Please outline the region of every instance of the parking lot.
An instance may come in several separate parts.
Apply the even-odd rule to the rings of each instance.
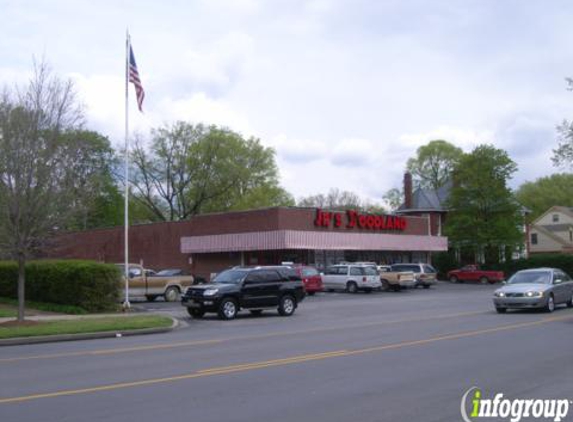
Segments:
[[[538,312],[512,312],[499,316],[492,307],[491,298],[495,285],[454,285],[442,282],[432,289],[350,294],[344,293],[321,293],[305,299],[292,317],[281,317],[272,309],[257,317],[243,312],[233,321],[222,321],[210,314],[199,320],[190,319],[181,304],[158,301],[152,303],[136,302],[133,307],[140,312],[157,312],[172,315],[183,323],[181,328],[169,334],[30,346],[0,348],[0,363],[3,381],[0,386],[0,419],[9,421],[120,420],[153,421],[157,420],[236,421],[449,421],[460,420],[460,401],[465,391],[477,385],[488,397],[497,392],[515,398],[573,398],[571,358],[573,311],[560,306],[553,314]]]

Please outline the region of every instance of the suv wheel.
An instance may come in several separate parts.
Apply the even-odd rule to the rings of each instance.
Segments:
[[[189,308],[188,306],[187,310],[190,316],[194,318],[201,318],[204,316],[205,312],[201,309]]]
[[[231,298],[224,298],[221,302],[218,311],[218,315],[220,319],[229,320],[234,319],[236,316],[238,311],[237,304],[235,300]]]
[[[573,308],[573,293],[572,293],[570,298],[568,302],[566,302],[567,307],[571,308],[572,306]]]
[[[296,306],[296,301],[292,296],[286,295],[282,297],[281,298],[279,304],[278,311],[281,316],[290,316],[295,312]]]
[[[346,290],[349,293],[357,293],[358,289],[358,287],[356,283],[352,281],[351,281],[347,283]]]

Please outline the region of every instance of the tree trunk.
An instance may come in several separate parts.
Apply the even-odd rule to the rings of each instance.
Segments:
[[[25,258],[24,254],[20,253],[18,255],[18,322],[23,322],[25,318],[25,265]]]

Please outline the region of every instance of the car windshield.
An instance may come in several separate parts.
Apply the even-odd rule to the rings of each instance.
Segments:
[[[181,270],[179,269],[165,269],[156,273],[157,276],[173,276],[181,274]]]
[[[235,269],[230,269],[232,270],[227,270],[220,273],[213,279],[213,283],[237,284],[243,281],[246,276],[249,272],[247,270]]]
[[[547,271],[532,271],[530,272],[519,272],[514,275],[509,279],[508,284],[549,284],[551,281],[551,273]]]

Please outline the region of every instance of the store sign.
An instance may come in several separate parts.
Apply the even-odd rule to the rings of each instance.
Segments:
[[[391,230],[402,231],[406,229],[407,225],[407,221],[404,217],[380,214],[363,214],[353,210],[349,210],[345,212],[334,212],[324,211],[321,209],[317,209],[314,224],[318,227],[332,227],[337,228],[377,230],[384,231]]]

